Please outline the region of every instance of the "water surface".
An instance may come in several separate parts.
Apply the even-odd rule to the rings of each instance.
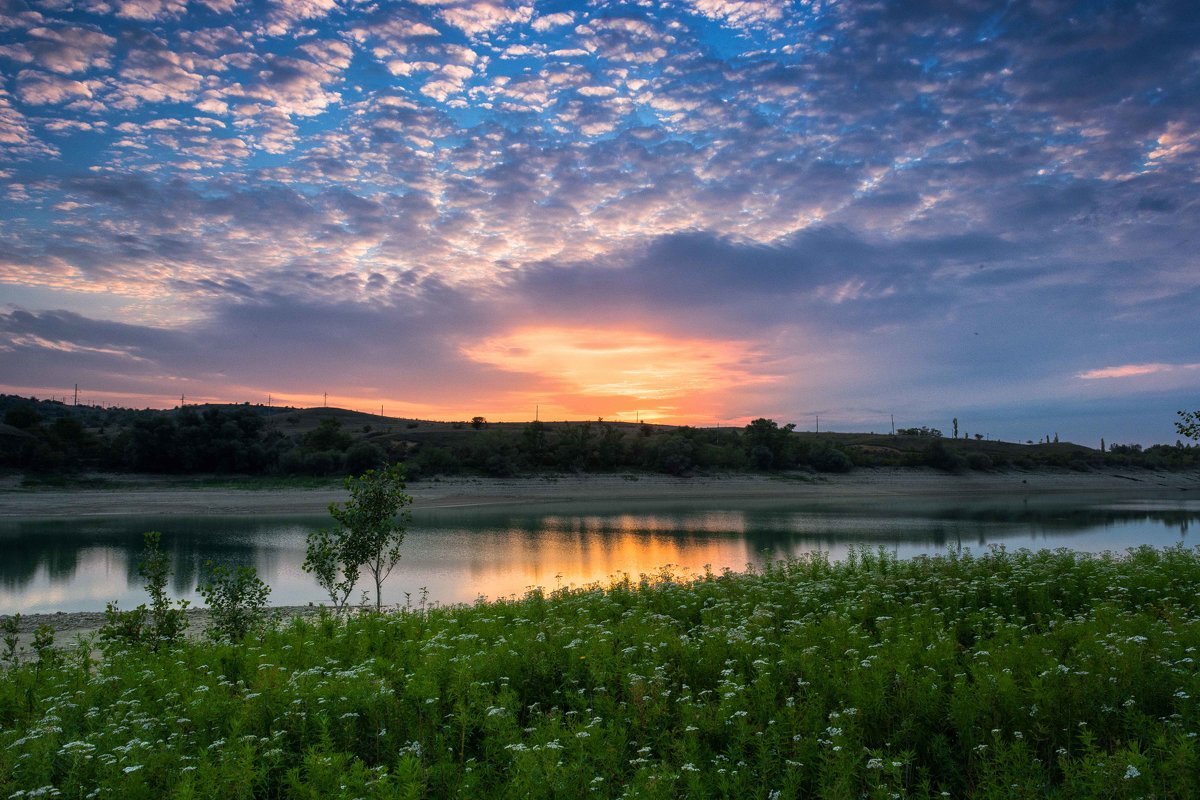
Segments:
[[[546,504],[536,507],[416,510],[404,545],[402,561],[384,586],[384,603],[416,603],[423,592],[431,602],[453,603],[520,595],[535,585],[551,589],[655,572],[667,566],[682,573],[739,569],[771,559],[819,551],[839,560],[856,546],[883,547],[902,558],[960,548],[980,551],[994,545],[1037,549],[1065,547],[1087,552],[1120,551],[1138,545],[1190,545],[1189,528],[1200,520],[1200,501],[1151,499],[1113,503],[1102,497],[1045,499],[975,498],[968,501],[890,501],[887,507],[808,505],[773,502],[711,505],[640,501],[605,504]],[[113,599],[126,608],[147,601],[136,569],[145,530],[160,530],[174,567],[172,593],[196,603],[206,562],[253,565],[272,588],[272,604],[319,603],[327,598],[302,569],[306,533],[329,522],[329,517],[128,517],[57,520],[0,520],[0,613],[102,610]]]

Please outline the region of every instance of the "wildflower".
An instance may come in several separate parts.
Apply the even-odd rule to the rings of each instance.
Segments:
[[[883,763],[882,759],[878,758],[872,758],[867,761],[866,768],[869,769],[883,769]]]
[[[1141,774],[1139,770],[1133,765],[1129,764],[1125,773],[1124,778],[1127,779],[1133,779],[1139,777]]]

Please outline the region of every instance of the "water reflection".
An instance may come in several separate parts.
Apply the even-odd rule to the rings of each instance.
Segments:
[[[652,573],[667,565],[684,572],[743,568],[763,561],[820,550],[840,559],[854,546],[884,546],[901,557],[962,547],[1065,547],[1094,552],[1146,544],[1164,546],[1187,541],[1190,526],[1200,518],[1200,503],[1151,501],[1114,504],[1095,498],[1036,502],[999,500],[989,503],[892,502],[886,507],[802,507],[763,503],[739,509],[631,502],[522,510],[434,509],[417,512],[406,542],[402,561],[385,588],[385,602],[401,602],[425,589],[432,600],[448,603],[517,595],[534,586],[554,587],[606,581],[613,576]],[[0,613],[101,609],[112,599],[126,607],[146,601],[137,572],[144,530],[160,530],[174,569],[172,594],[195,601],[206,561],[229,565],[252,564],[271,587],[273,604],[322,602],[321,591],[301,569],[306,532],[329,522],[327,517],[249,517],[189,518],[115,517],[74,520],[1,521],[0,531]]]

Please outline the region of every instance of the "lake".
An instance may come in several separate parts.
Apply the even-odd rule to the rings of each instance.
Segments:
[[[402,560],[384,587],[385,604],[417,603],[423,592],[430,601],[444,604],[522,595],[531,586],[554,588],[656,572],[668,566],[681,573],[739,569],[771,559],[820,551],[840,560],[855,546],[882,547],[902,558],[962,548],[978,552],[995,545],[1036,549],[1065,547],[1087,552],[1116,551],[1146,543],[1157,547],[1188,544],[1191,525],[1200,521],[1200,501],[1161,499],[1111,501],[1105,497],[1025,498],[994,497],[946,502],[889,500],[887,507],[804,505],[780,503],[715,504],[634,502],[416,510],[404,545]],[[136,569],[145,530],[160,530],[174,566],[173,595],[199,603],[195,588],[203,578],[205,562],[253,565],[272,588],[271,604],[297,605],[328,600],[302,568],[306,532],[329,522],[329,517],[145,517],[131,516],[52,520],[0,520],[0,614],[101,610],[114,599],[125,609],[147,601]]]

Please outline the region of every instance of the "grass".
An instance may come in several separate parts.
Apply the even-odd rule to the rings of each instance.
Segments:
[[[111,649],[97,664],[82,652],[45,651],[28,663],[10,665],[0,684],[0,797],[651,798],[1195,797],[1200,791],[1200,672],[1200,551],[1178,547],[1093,557],[1066,551],[997,551],[899,561],[881,552],[859,551],[840,564],[816,557],[774,563],[758,572],[710,574],[686,580],[668,574],[471,606],[419,608],[381,615],[289,621],[240,647],[190,641],[159,649]]]

